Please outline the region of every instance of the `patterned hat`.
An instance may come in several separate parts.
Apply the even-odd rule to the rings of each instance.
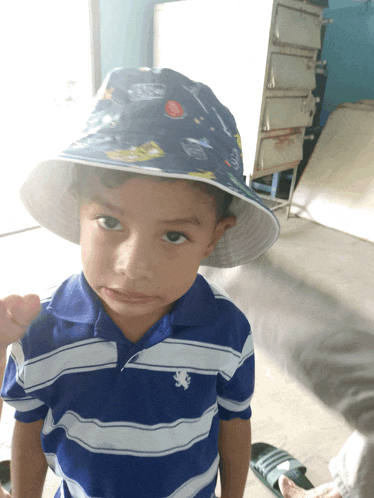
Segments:
[[[215,186],[235,196],[228,211],[236,217],[237,224],[225,232],[212,254],[202,261],[202,265],[218,267],[233,267],[246,263],[264,253],[276,240],[279,234],[279,225],[277,219],[261,200],[243,181],[243,168],[240,136],[234,119],[229,110],[220,103],[208,86],[193,81],[170,69],[136,69],[122,68],[111,71],[106,78],[96,96],[93,109],[81,136],[58,156],[39,164],[31,173],[21,189],[21,198],[27,209],[36,221],[56,234],[75,243],[79,243],[79,218],[77,201],[69,189],[72,181],[72,167],[73,163],[151,175],[201,181]]]

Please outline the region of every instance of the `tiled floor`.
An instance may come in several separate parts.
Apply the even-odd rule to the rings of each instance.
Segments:
[[[254,442],[263,441],[288,450],[308,467],[307,477],[316,485],[330,480],[328,462],[338,451],[351,432],[345,421],[325,407],[295,380],[288,376],[266,352],[257,348],[257,375],[256,392],[252,404],[253,412],[252,425]],[[374,245],[324,227],[299,219],[284,220],[284,213],[278,213],[282,226],[282,236],[269,253],[277,262],[308,279],[315,285],[331,292],[341,300],[366,313],[374,312],[373,301]],[[11,293],[41,292],[61,281],[79,268],[79,248],[62,240],[42,229],[37,229],[25,233],[0,239],[0,249],[2,257],[0,289],[1,297]],[[0,460],[9,457],[12,425],[12,410],[5,406],[0,431]],[[244,497],[269,498],[273,495],[250,472]],[[58,484],[58,480],[49,473],[43,497],[51,498]],[[210,278],[221,283],[216,269],[208,272]],[[250,279],[250,264],[244,270]],[[235,285],[241,287],[240,272]],[[230,285],[234,284],[229,270]]]

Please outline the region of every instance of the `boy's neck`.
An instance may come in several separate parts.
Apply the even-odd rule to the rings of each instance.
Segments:
[[[163,310],[158,312],[157,314],[153,314],[131,317],[118,315],[110,309],[107,308],[104,303],[104,309],[113,321],[120,329],[125,337],[133,343],[138,342],[153,325],[170,311],[172,304]]]

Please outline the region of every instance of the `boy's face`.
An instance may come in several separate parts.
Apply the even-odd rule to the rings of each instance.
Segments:
[[[92,186],[90,200],[84,201],[80,208],[81,248],[83,271],[88,283],[97,294],[109,315],[117,324],[125,319],[145,318],[154,323],[169,311],[173,303],[188,291],[194,282],[201,261],[210,254],[225,231],[235,224],[235,217],[228,217],[217,221],[215,198],[192,184],[184,181],[162,182],[146,177],[133,177],[117,188],[105,188],[95,176]]]

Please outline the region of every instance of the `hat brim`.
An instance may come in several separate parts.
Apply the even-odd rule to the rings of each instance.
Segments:
[[[221,268],[230,268],[242,265],[258,257],[271,247],[277,239],[279,234],[279,223],[271,211],[250,191],[251,195],[247,197],[244,190],[243,195],[214,180],[182,174],[165,173],[161,171],[148,168],[140,170],[136,165],[126,164],[126,170],[133,173],[200,181],[213,185],[231,193],[234,197],[229,209],[230,213],[236,217],[236,225],[225,232],[212,253],[202,261],[200,265]],[[80,227],[78,202],[69,188],[73,180],[72,175],[72,162],[61,158],[55,158],[40,163],[31,173],[24,183],[20,191],[21,199],[31,216],[42,226],[59,236],[76,244],[80,242]],[[87,161],[78,160],[74,162],[92,166],[122,170],[125,168]]]

